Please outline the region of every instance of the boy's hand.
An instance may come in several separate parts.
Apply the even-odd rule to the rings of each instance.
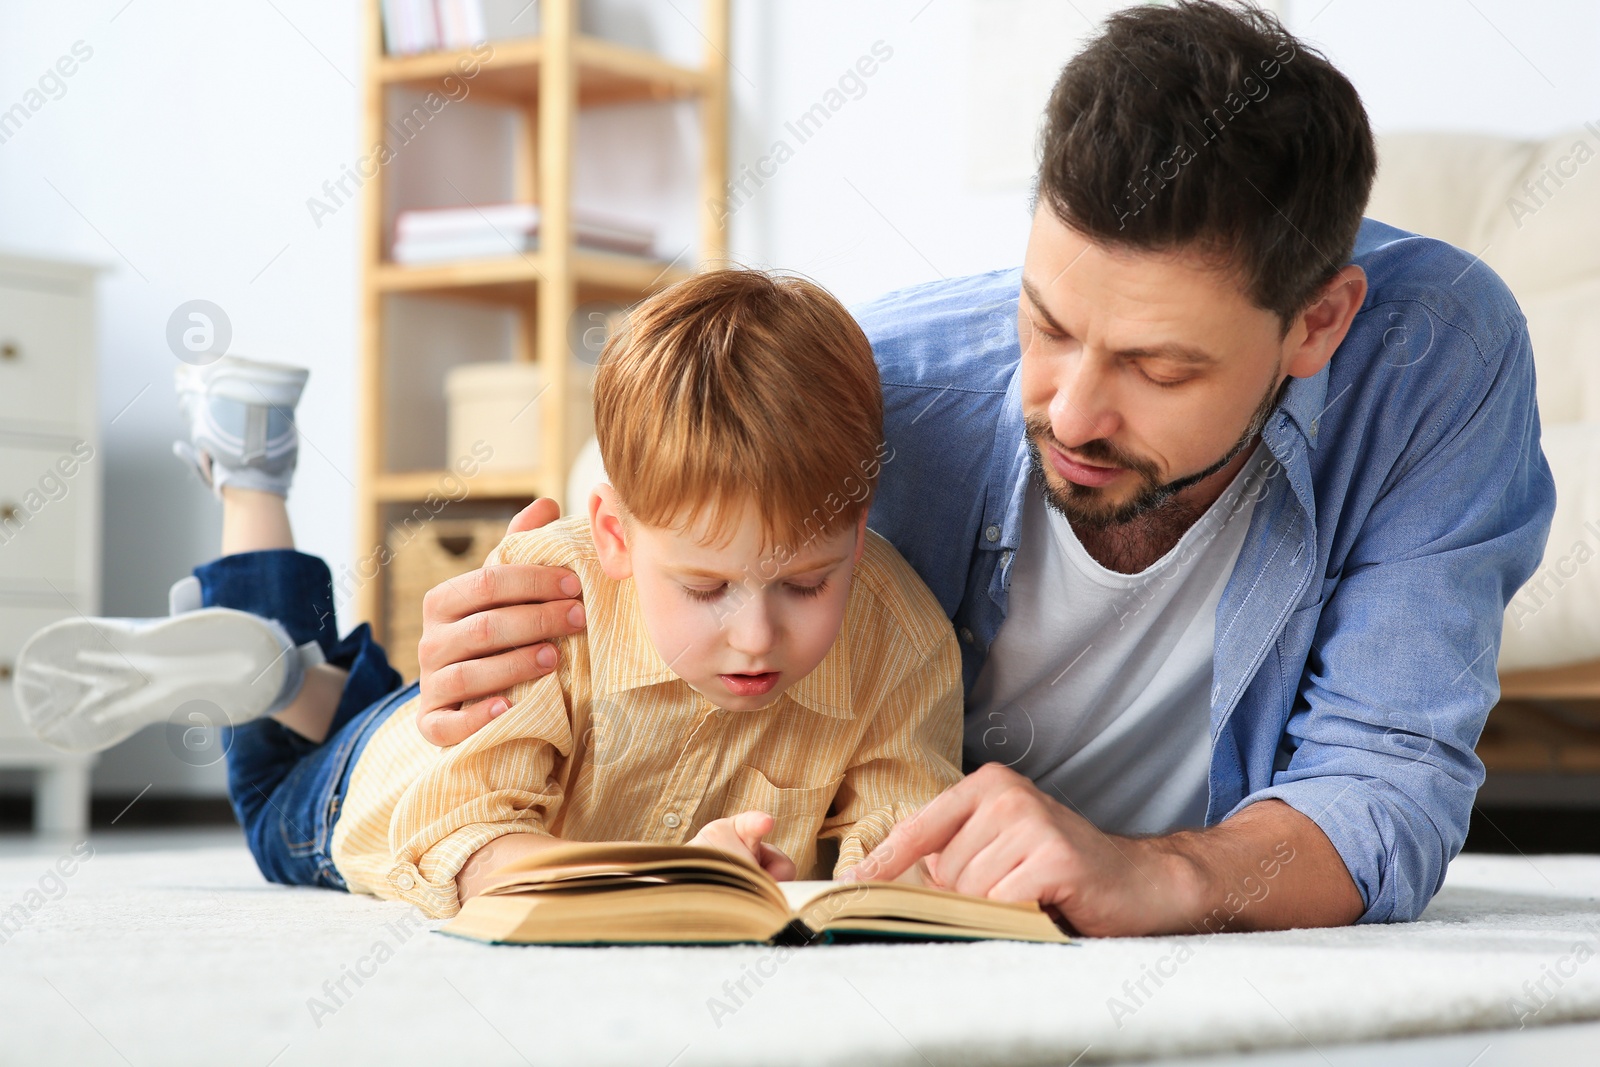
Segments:
[[[746,811],[733,817],[714,820],[700,830],[688,844],[713,848],[740,859],[745,859],[756,864],[776,881],[794,880],[796,874],[795,863],[780,850],[760,839],[772,831],[775,821],[771,815],[758,811]]]
[[[440,747],[460,742],[510,707],[501,694],[518,683],[538,679],[555,668],[558,654],[550,641],[582,629],[585,622],[579,580],[566,568],[508,564],[484,568],[450,579],[429,591],[423,602],[423,635],[418,646],[421,692],[417,721],[421,734]],[[538,529],[560,517],[560,508],[553,499],[540,498],[522,510],[509,524],[508,534]]]

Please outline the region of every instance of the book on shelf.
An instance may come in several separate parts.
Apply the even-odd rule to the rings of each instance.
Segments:
[[[464,208],[416,209],[400,212],[396,219],[392,257],[396,263],[414,264],[517,255],[537,248],[541,217],[539,205],[528,203],[507,203]],[[633,255],[649,255],[655,246],[656,230],[644,221],[611,213],[579,208],[572,213],[575,242],[588,248]]]
[[[622,843],[562,843],[502,867],[490,887],[465,902],[457,916],[440,929],[445,933],[492,943],[594,944],[842,941],[866,939],[965,940],[1003,939],[1067,944],[1073,942],[1038,904],[1001,902],[911,882],[776,881],[754,865],[705,847]]]
[[[538,250],[537,234],[512,232],[443,239],[396,240],[393,250],[392,261],[404,265],[417,265],[518,256]]]
[[[386,54],[394,56],[441,50],[462,50],[487,41],[535,35],[539,32],[538,0],[380,0]]]
[[[487,39],[483,0],[435,0],[436,17],[441,47],[449,49],[463,49],[482,42]]]

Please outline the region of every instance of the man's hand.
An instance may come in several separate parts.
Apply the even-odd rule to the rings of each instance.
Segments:
[[[1362,914],[1362,899],[1336,850],[1312,820],[1276,798],[1253,804],[1216,827],[1144,839],[1109,835],[1039,790],[1030,779],[992,762],[945,791],[915,816],[898,824],[871,854],[843,877],[847,880],[892,880],[922,857],[938,885],[964,893],[1010,901],[1038,901],[1062,917],[1075,931],[1088,936],[1122,936],[1349,924]]]
[[[421,691],[417,722],[422,735],[436,746],[452,745],[466,738],[510,707],[501,693],[518,683],[537,679],[555,668],[558,654],[551,641],[582,629],[585,623],[579,580],[566,568],[510,564],[483,568],[448,580],[429,591],[423,602],[423,635],[418,645]],[[538,529],[560,517],[559,504],[542,497],[523,509],[509,524],[508,534]]]
[[[758,811],[746,811],[732,817],[715,820],[703,827],[688,844],[717,849],[736,858],[747,860],[760,867],[776,881],[794,880],[796,873],[795,863],[780,850],[761,839],[772,830],[776,822],[770,814]]]

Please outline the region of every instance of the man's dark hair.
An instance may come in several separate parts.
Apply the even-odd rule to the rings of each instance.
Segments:
[[[1100,34],[1066,65],[1051,94],[1042,135],[1038,195],[1063,222],[1098,243],[1146,251],[1196,248],[1223,258],[1240,272],[1246,293],[1258,306],[1278,314],[1285,329],[1350,257],[1376,169],[1376,152],[1366,112],[1354,87],[1325,57],[1294,38],[1273,15],[1258,9],[1200,0],[1182,0],[1174,6],[1136,6],[1111,15]]]

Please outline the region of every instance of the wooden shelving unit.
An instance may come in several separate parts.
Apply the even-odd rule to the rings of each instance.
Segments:
[[[702,0],[703,64],[697,68],[675,64],[651,53],[578,34],[578,0],[539,0],[541,31],[537,37],[492,42],[492,56],[477,61],[466,51],[396,57],[384,55],[380,0],[367,0],[366,101],[362,148],[383,142],[390,98],[396,88],[441,89],[466,60],[479,63],[471,82],[471,102],[509,108],[520,128],[511,190],[515,199],[541,205],[541,232],[538,252],[504,258],[407,267],[385,260],[386,181],[373,181],[363,207],[361,407],[356,560],[367,560],[386,538],[386,517],[399,506],[422,501],[446,476],[445,470],[392,470],[386,454],[385,386],[405,369],[392,361],[384,333],[384,301],[397,297],[426,296],[501,306],[518,312],[516,358],[538,361],[546,387],[539,399],[540,468],[529,472],[484,472],[469,482],[469,500],[523,504],[539,495],[561,496],[575,451],[567,425],[574,378],[568,338],[568,321],[581,303],[601,299],[630,303],[689,274],[694,266],[577,248],[572,229],[572,181],[576,120],[580,109],[635,102],[693,99],[700,109],[702,154],[698,186],[700,262],[724,260],[728,103],[728,0]],[[380,577],[356,588],[354,618],[384,632],[384,584]]]

